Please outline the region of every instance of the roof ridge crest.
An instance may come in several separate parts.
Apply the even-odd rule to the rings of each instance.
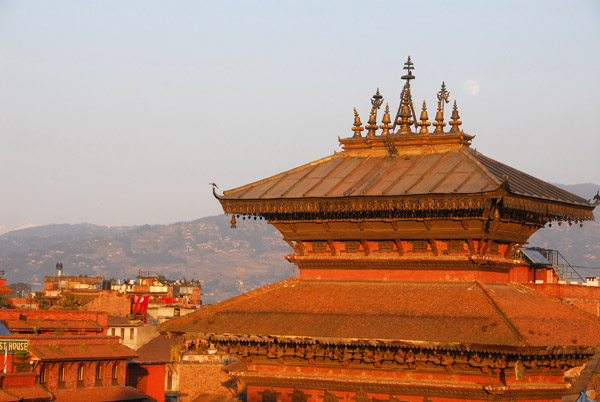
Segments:
[[[489,293],[489,289],[481,282],[477,280],[475,283],[481,290],[488,300],[488,301],[498,313],[502,319],[509,328],[521,343],[525,346],[529,346],[529,343],[524,337],[513,322],[510,319],[506,313],[502,310]]]
[[[503,183],[497,179],[483,164],[476,159],[474,155],[473,155],[465,149],[462,148],[458,151],[464,153],[467,157],[467,159],[471,161],[479,171],[481,171],[493,184],[498,186],[498,189]],[[478,151],[470,150],[476,152]]]

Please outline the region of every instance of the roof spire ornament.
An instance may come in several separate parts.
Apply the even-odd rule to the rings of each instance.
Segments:
[[[457,107],[457,104],[456,99],[454,102],[452,115],[451,116],[452,120],[449,123],[452,127],[449,132],[450,133],[458,133],[460,132],[459,127],[462,123],[459,119],[460,118]]]
[[[383,123],[380,127],[382,130],[381,136],[387,136],[390,134],[390,130],[392,127],[392,125],[390,125],[391,121],[391,118],[389,112],[389,104],[386,103],[386,107],[382,122]]]
[[[394,124],[391,130],[395,130],[396,125],[401,124],[409,124],[406,127],[402,126],[398,133],[411,133],[409,126],[415,122],[415,127],[418,127],[416,121],[417,120],[410,90],[410,81],[416,77],[411,73],[414,68],[410,56],[408,56],[408,60],[404,64],[403,69],[407,70],[407,74],[400,77],[406,81],[400,96],[401,102],[396,116],[394,120]],[[408,119],[412,114],[413,120]],[[405,117],[402,117],[402,113],[404,113]],[[402,120],[406,123],[401,123]]]
[[[403,69],[407,70],[407,74],[401,77],[401,78],[406,80],[406,84],[409,85],[411,79],[414,79],[415,77],[412,73],[412,71],[410,71],[414,69],[410,56],[408,56],[408,60],[404,63],[404,65]]]
[[[408,91],[404,95],[401,105],[400,114],[400,118],[398,121],[400,128],[397,134],[410,134],[411,130],[410,126],[413,124],[413,120],[410,119],[413,114],[411,112],[409,100],[410,95]]]
[[[354,113],[355,115],[354,122],[352,130],[354,131],[354,138],[361,138],[361,133],[364,129],[358,113],[354,107]]]
[[[429,134],[429,130],[428,127],[432,124],[428,122],[428,115],[425,101],[423,101],[422,112],[420,118],[421,122],[419,123],[420,129],[420,134]]]
[[[438,107],[436,115],[436,122],[432,124],[437,127],[436,128],[433,133],[435,134],[439,134],[443,133],[443,127],[447,124],[444,121],[444,103],[449,103],[448,98],[450,94],[446,89],[445,82],[443,82],[440,90],[437,95],[438,103]]]
[[[381,106],[383,102],[383,96],[380,95],[379,88],[377,88],[376,94],[372,97],[371,101],[372,107],[368,123],[366,127],[368,131],[366,137],[374,137],[378,128],[376,124],[377,116],[377,111]]]

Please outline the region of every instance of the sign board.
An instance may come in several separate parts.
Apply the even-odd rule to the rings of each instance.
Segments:
[[[21,352],[25,352],[28,351],[28,340],[10,339],[0,339],[0,356],[8,352],[8,354],[13,354]]]

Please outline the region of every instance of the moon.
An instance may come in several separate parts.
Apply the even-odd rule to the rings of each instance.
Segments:
[[[463,86],[463,90],[467,95],[472,96],[476,96],[480,91],[480,85],[477,81],[473,80],[468,80],[464,82]]]

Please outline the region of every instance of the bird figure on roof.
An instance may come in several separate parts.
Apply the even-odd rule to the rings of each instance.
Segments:
[[[595,205],[596,205],[600,204],[600,189],[595,196],[593,198],[594,202],[595,200]]]

